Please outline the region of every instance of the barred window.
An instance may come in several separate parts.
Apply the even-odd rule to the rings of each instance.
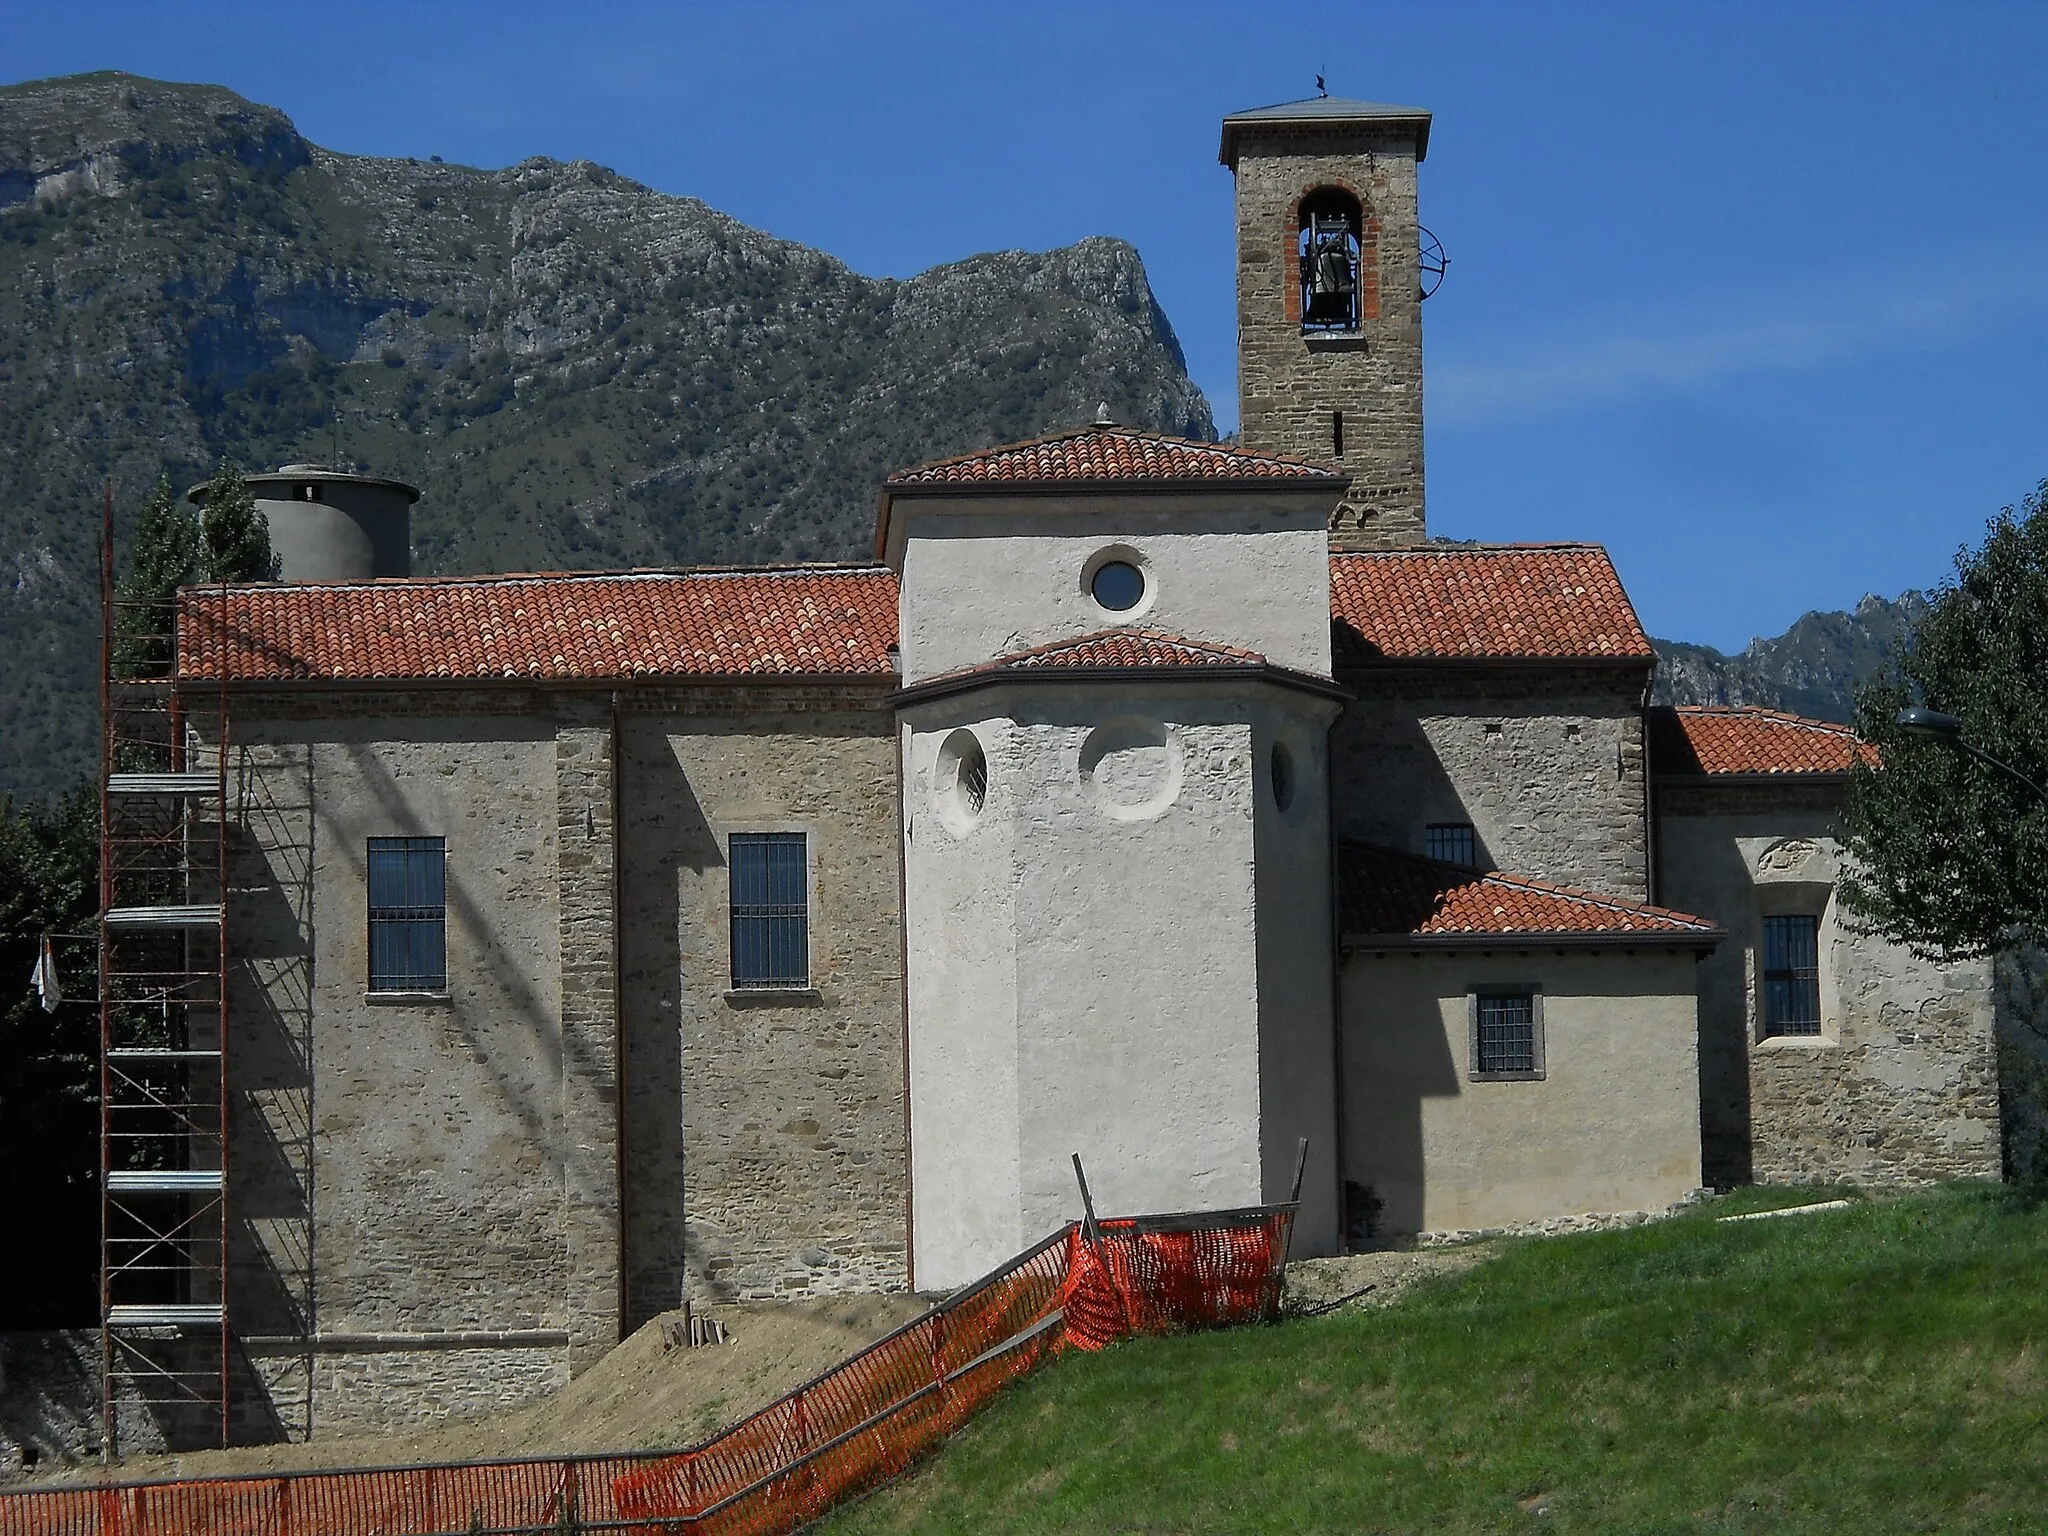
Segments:
[[[1470,1035],[1470,1075],[1476,1080],[1535,1080],[1546,1076],[1541,989],[1531,986],[1487,986],[1472,988],[1468,995]]]
[[[368,839],[370,992],[443,991],[447,989],[445,882],[446,846],[443,837],[393,837]]]
[[[1818,918],[1810,914],[1766,916],[1763,921],[1763,1034],[1767,1036],[1815,1036],[1821,1033],[1818,973]]]
[[[1474,827],[1469,823],[1431,824],[1426,827],[1426,853],[1429,858],[1470,867],[1476,864],[1476,845]]]
[[[731,971],[733,988],[803,988],[809,985],[807,836],[803,833],[735,833],[730,839],[730,894]]]

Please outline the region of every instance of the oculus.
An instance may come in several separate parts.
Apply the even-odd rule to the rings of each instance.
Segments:
[[[934,806],[943,825],[956,835],[964,835],[978,820],[985,806],[988,787],[988,767],[985,752],[974,731],[963,728],[952,731],[941,743],[934,770],[933,787]]]

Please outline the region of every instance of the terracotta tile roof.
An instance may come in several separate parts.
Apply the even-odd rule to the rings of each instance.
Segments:
[[[1374,940],[1444,944],[1516,938],[1545,941],[1668,942],[1712,945],[1723,933],[1715,923],[1689,914],[1499,872],[1482,872],[1369,845],[1346,842],[1339,849],[1342,932],[1346,942]]]
[[[1257,453],[1234,445],[1198,442],[1119,426],[1096,425],[942,460],[897,472],[889,477],[884,491],[920,486],[970,484],[1054,484],[1074,482],[1187,481],[1269,479],[1338,483],[1346,478],[1338,471],[1295,458]]]
[[[1112,673],[1120,671],[1149,674],[1221,669],[1259,675],[1341,697],[1350,695],[1329,678],[1274,665],[1261,654],[1235,647],[1145,629],[1114,629],[1100,631],[1013,652],[973,666],[927,678],[904,690],[903,699],[950,691],[1000,678],[1029,674],[1068,672]]]
[[[431,578],[340,584],[269,584],[187,589],[180,598],[180,674],[187,678],[260,680],[495,679],[562,680],[673,676],[889,675],[897,631],[896,582],[890,571],[870,568],[800,568]]]
[[[1263,665],[1265,658],[1258,653],[1234,647],[1193,640],[1163,632],[1138,629],[1110,629],[1043,645],[997,658],[987,665],[1008,670],[1051,670],[1064,668]]]
[[[1652,662],[1655,655],[1605,550],[1593,544],[1560,544],[1477,547],[1433,547],[1410,550],[1334,554],[1330,560],[1335,653],[1339,661],[1590,658]]]
[[[1874,761],[1874,749],[1859,740],[1850,727],[1754,706],[1681,706],[1652,708],[1647,715],[1652,772],[1660,776],[1846,774],[1859,753],[1867,761]]]

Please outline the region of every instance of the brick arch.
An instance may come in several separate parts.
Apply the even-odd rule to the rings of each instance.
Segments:
[[[1298,270],[1303,205],[1317,194],[1332,190],[1342,191],[1357,202],[1360,212],[1359,244],[1360,320],[1377,320],[1381,315],[1379,253],[1381,222],[1367,193],[1341,176],[1325,176],[1302,186],[1287,209],[1281,269],[1290,275],[1282,290],[1287,324],[1299,326],[1301,319],[1300,283],[1294,275]]]

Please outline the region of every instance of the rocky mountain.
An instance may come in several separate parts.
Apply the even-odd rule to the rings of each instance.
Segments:
[[[866,278],[824,254],[752,230],[693,199],[656,193],[594,164],[532,160],[503,171],[337,154],[306,141],[283,114],[220,89],[108,73],[0,88],[0,641],[13,685],[0,694],[0,791],[45,792],[89,766],[94,729],[101,482],[110,477],[122,527],[159,472],[190,484],[226,455],[250,467],[338,459],[424,487],[415,515],[415,570],[449,572],[863,557],[880,480],[893,467],[1086,420],[1103,400],[1121,420],[1203,439],[1215,433],[1135,250],[1105,238],[1050,252],[985,254],[902,281]]]
[[[1853,687],[1883,672],[1905,644],[1928,604],[1924,594],[1910,591],[1894,601],[1866,595],[1853,612],[1808,612],[1777,638],[1753,640],[1741,654],[1731,657],[1709,647],[1667,640],[1654,641],[1660,660],[1655,695],[1663,703],[1759,704],[1827,720],[1847,722],[1853,718]]]

